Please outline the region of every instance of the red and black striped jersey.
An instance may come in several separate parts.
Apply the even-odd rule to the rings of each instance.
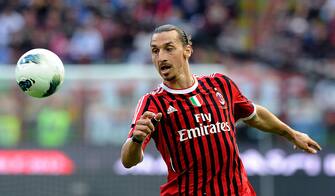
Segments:
[[[129,136],[131,138],[135,123],[145,111],[150,111],[156,113],[161,112],[163,115],[154,132],[148,136],[143,144],[143,150],[149,141],[153,139],[158,150],[161,154],[168,168],[168,172],[167,183],[161,186],[161,195],[220,195],[229,196],[233,195],[246,196],[251,196],[256,195],[247,178],[246,172],[240,158],[236,140],[236,130],[235,125],[236,121],[242,119],[244,120],[252,118],[256,113],[254,105],[242,94],[234,82],[226,76],[221,74],[216,73],[208,76],[194,76],[195,80],[194,84],[190,88],[180,90],[172,89],[163,84],[156,90],[143,96],[139,101],[133,119]]]

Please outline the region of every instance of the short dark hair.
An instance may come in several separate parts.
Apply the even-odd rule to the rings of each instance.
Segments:
[[[179,27],[178,27],[174,25],[169,24],[165,24],[158,27],[153,31],[153,34],[158,33],[171,31],[175,30],[179,35],[180,41],[182,42],[183,46],[190,45],[192,45],[191,36],[185,33],[185,31]]]

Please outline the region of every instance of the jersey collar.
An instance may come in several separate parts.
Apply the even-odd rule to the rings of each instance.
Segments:
[[[194,76],[196,75],[193,75],[194,81],[195,81],[193,85],[188,88],[184,89],[174,89],[170,88],[163,83],[160,84],[161,87],[168,92],[174,94],[184,94],[189,93],[195,90],[198,86],[198,81],[196,77]]]

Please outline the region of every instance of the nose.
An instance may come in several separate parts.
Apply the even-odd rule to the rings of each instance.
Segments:
[[[158,60],[158,65],[161,66],[162,66],[162,64],[169,62],[166,60]]]
[[[160,50],[162,51],[159,51],[157,57],[158,63],[162,63],[167,61],[167,57],[164,51]]]

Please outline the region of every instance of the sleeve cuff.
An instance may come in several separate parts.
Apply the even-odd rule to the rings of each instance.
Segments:
[[[239,121],[242,120],[244,121],[252,119],[256,114],[256,106],[253,104],[252,104],[254,108],[253,112],[248,116],[243,118],[240,118]]]

